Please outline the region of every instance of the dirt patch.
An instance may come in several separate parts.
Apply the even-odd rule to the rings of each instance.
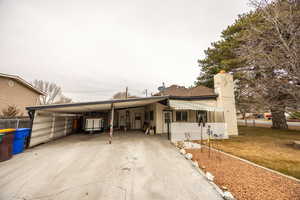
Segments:
[[[300,200],[300,183],[258,167],[252,165],[237,159],[215,151],[212,151],[210,157],[207,149],[203,149],[203,153],[199,150],[188,150],[185,152],[193,154],[193,160],[198,162],[199,166],[203,168],[204,166],[204,171],[208,171],[215,176],[214,182],[220,187],[226,187],[237,199],[244,200]]]

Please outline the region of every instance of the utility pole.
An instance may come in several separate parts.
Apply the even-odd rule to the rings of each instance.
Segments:
[[[125,98],[126,99],[128,99],[128,87],[126,87]]]

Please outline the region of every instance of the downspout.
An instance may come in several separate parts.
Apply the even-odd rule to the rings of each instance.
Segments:
[[[29,109],[28,114],[30,118],[30,128],[29,135],[27,139],[26,146],[26,148],[29,148],[31,139],[32,131],[33,123],[35,114],[35,110],[30,110]]]

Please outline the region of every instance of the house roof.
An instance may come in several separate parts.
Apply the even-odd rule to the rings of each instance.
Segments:
[[[165,90],[154,95],[155,96],[160,96],[165,95],[183,97],[190,97],[195,96],[193,97],[202,96],[212,96],[216,95],[213,89],[203,86],[198,86],[190,88],[187,88],[183,86],[174,85],[170,85],[172,86],[165,88]]]
[[[36,88],[28,82],[23,79],[20,77],[19,76],[6,74],[0,73],[0,77],[2,77],[12,79],[20,83],[26,87],[37,93],[41,95],[45,95],[45,93],[40,90]]]

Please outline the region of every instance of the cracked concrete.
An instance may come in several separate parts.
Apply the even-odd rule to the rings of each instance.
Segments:
[[[207,181],[204,177],[200,175],[170,143],[164,136],[146,136],[139,132],[127,132],[129,133],[115,134],[112,145],[107,144],[108,138],[107,134],[97,135],[72,135],[47,144],[42,145],[15,156],[11,160],[0,163],[0,200],[13,200],[18,199],[35,200],[39,199],[43,200],[82,199],[96,200],[100,199],[149,200],[156,199],[193,200],[200,199],[221,200],[221,197]]]

